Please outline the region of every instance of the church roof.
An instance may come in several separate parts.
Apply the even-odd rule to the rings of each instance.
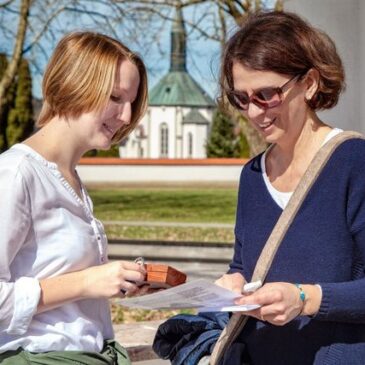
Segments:
[[[194,108],[187,114],[187,115],[183,117],[183,119],[182,123],[185,124],[191,124],[189,123],[198,124],[209,124],[209,122],[199,111]]]
[[[212,99],[198,84],[186,71],[171,71],[161,79],[152,89],[149,94],[149,105],[154,106],[189,106],[210,107],[214,107],[215,103]]]
[[[154,106],[167,106],[210,107],[214,107],[215,103],[210,97],[188,73],[186,66],[186,33],[181,6],[176,7],[176,15],[172,25],[171,36],[170,70],[152,89],[149,94],[149,105]]]

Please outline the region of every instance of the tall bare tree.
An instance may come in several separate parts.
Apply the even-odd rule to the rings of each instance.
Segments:
[[[0,37],[2,41],[0,45],[0,51],[7,53],[8,64],[0,80],[0,116],[4,115],[3,111],[7,100],[6,96],[8,91],[15,79],[19,68],[20,61],[23,56],[30,60],[33,69],[39,73],[43,73],[44,66],[49,56],[49,50],[53,48],[58,38],[68,31],[77,28],[101,29],[116,36],[115,30],[120,23],[123,13],[123,9],[120,5],[115,5],[113,1],[97,0],[8,0],[0,2]],[[0,123],[5,123],[1,119]]]
[[[20,6],[20,10],[19,19],[15,42],[12,57],[6,68],[4,73],[0,81],[0,116],[3,115],[3,110],[5,106],[6,100],[6,95],[12,84],[14,80],[18,70],[23,50],[25,37],[28,23],[28,19],[30,4],[30,0],[22,0]],[[8,1],[6,5],[10,4],[12,1]]]

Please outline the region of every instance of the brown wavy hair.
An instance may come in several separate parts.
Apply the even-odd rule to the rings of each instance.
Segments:
[[[269,71],[292,76],[297,75],[305,75],[311,68],[315,68],[319,74],[319,84],[316,92],[311,99],[306,101],[310,108],[314,110],[327,109],[336,105],[340,94],[344,89],[344,69],[334,43],[327,34],[313,27],[297,15],[289,12],[269,11],[271,12],[260,12],[250,15],[244,24],[226,43],[224,51],[220,77],[221,91],[221,100],[225,100],[225,90],[233,90],[233,84],[232,67],[234,62],[238,62],[246,67],[256,70]]]
[[[118,40],[99,33],[85,31],[69,33],[61,39],[55,49],[47,66],[43,79],[42,87],[43,95],[43,105],[36,126],[41,127],[48,123],[53,117],[76,118],[86,112],[103,109],[109,100],[114,84],[117,67],[121,61],[128,60],[136,66],[139,72],[140,81],[137,96],[132,105],[132,117],[129,125],[124,125],[115,135],[112,142],[117,143],[134,129],[146,111],[148,94],[147,77],[146,69],[141,58],[130,50]]]

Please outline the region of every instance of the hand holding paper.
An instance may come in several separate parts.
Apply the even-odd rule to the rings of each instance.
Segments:
[[[146,309],[173,309],[196,308],[201,312],[204,311],[248,311],[260,307],[255,304],[235,306],[234,300],[242,296],[241,295],[218,286],[204,279],[200,279],[195,281],[190,282],[156,293],[140,297],[123,299],[119,301],[122,306]]]

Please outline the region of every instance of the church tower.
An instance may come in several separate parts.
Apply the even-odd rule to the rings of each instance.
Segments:
[[[171,30],[170,65],[169,72],[149,91],[149,104],[148,111],[138,127],[129,137],[120,148],[120,157],[139,158],[206,158],[205,145],[210,129],[215,103],[210,97],[191,76],[187,71],[186,62],[186,32],[181,8],[177,7]]]
[[[186,34],[181,8],[176,8],[176,14],[175,19],[172,26],[171,35],[171,42],[170,65],[170,72],[179,71],[186,72]]]

